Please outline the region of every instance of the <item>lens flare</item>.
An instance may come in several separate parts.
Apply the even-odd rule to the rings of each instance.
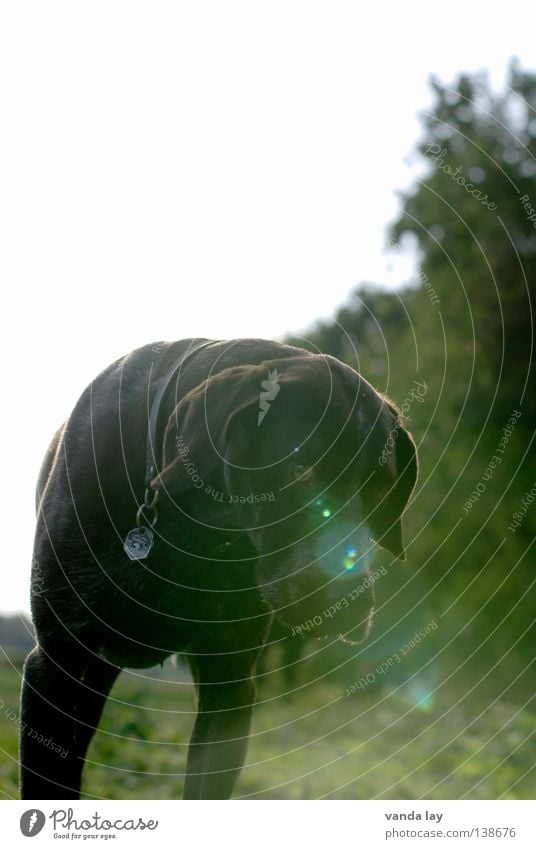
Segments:
[[[373,569],[378,557],[378,550],[376,545],[369,535],[368,529],[358,530],[356,544],[347,545],[339,555],[338,564],[338,570],[340,575],[353,575],[364,574]]]
[[[317,528],[321,534],[318,544],[317,562],[322,569],[335,577],[346,576],[354,578],[358,575],[364,574],[373,567],[378,557],[378,551],[368,526],[363,522],[356,526],[353,522],[337,522],[332,510],[326,503],[326,498],[319,497],[314,500],[314,505],[325,520],[332,518],[332,522],[326,522]],[[346,539],[346,544],[342,541]]]
[[[424,676],[418,676],[415,680],[409,681],[403,684],[399,691],[399,695],[405,703],[410,705],[423,713],[427,713],[433,710],[436,702],[433,683]]]
[[[343,560],[343,566],[346,571],[351,571],[355,568],[356,562],[359,558],[359,552],[355,547],[349,546],[346,550],[344,559]]]

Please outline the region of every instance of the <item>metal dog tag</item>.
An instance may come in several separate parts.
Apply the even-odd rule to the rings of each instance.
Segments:
[[[154,534],[152,529],[142,525],[131,530],[127,535],[124,542],[124,551],[132,561],[141,560],[145,559],[152,550],[154,543]]]

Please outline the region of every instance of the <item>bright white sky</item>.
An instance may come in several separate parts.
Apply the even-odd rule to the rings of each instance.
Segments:
[[[487,2],[376,4],[282,0],[227,2],[40,2],[2,4],[0,15],[0,178],[3,402],[3,507],[2,610],[28,609],[35,478],[47,443],[89,380],[112,360],[147,341],[199,335],[229,338],[240,335],[273,337],[307,328],[316,318],[329,316],[361,280],[396,286],[411,277],[412,260],[384,255],[385,227],[399,209],[396,190],[409,186],[416,169],[407,159],[419,134],[418,112],[432,104],[426,81],[432,72],[449,84],[458,72],[489,68],[494,84],[501,85],[509,58],[516,54],[525,68],[534,67],[533,2],[513,2],[502,11]]]

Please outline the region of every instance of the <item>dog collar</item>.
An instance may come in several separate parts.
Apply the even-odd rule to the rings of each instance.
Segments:
[[[158,519],[157,506],[159,491],[153,492],[149,486],[157,471],[156,444],[161,417],[160,410],[166,391],[179,370],[199,351],[222,340],[207,340],[196,344],[190,344],[185,352],[177,359],[163,376],[150,408],[146,444],[145,489],[143,502],[139,505],[136,516],[136,527],[127,533],[124,541],[123,548],[128,557],[133,561],[145,559],[150,553],[154,545],[154,528]],[[149,521],[145,514],[151,510],[152,517]],[[153,364],[151,364],[149,386],[152,373]]]

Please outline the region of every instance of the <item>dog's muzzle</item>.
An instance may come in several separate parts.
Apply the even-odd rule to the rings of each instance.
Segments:
[[[270,570],[269,560],[264,574],[266,582],[261,582],[261,592],[276,614],[295,634],[314,637],[341,636],[350,642],[361,643],[367,636],[372,622],[374,603],[374,583],[380,573],[376,567],[381,555],[370,537],[370,530],[364,522],[356,528],[354,523],[334,522],[312,536],[297,541],[290,559],[274,571]]]

